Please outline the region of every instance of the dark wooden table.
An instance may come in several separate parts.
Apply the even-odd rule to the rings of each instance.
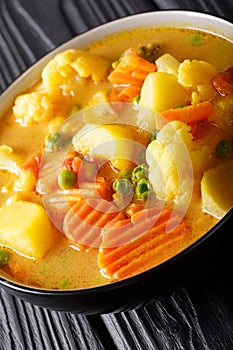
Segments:
[[[230,283],[233,275],[230,260],[228,264],[222,266],[225,273],[221,278],[216,273],[216,279],[209,281],[207,276],[206,280],[189,288],[180,288],[174,291],[171,297],[143,308],[125,313],[87,316],[55,312],[26,303],[14,297],[0,289],[0,349],[5,350],[80,349],[132,350],[136,349],[155,350],[202,350],[206,349],[217,350],[233,350],[233,288]],[[232,22],[233,16],[233,4],[232,0],[102,0],[0,0],[0,92],[6,89],[12,81],[31,65],[50,50],[69,39],[91,28],[115,19],[137,13],[173,9],[184,9],[204,12],[219,16]]]

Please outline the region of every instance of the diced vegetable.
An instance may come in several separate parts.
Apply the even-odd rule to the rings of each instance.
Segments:
[[[141,86],[148,73],[156,71],[156,67],[155,64],[149,62],[143,58],[139,56],[134,48],[129,48],[124,54],[123,58],[114,70],[110,74],[107,79],[114,84],[118,85],[122,84],[126,84],[139,85]]]
[[[201,183],[201,188],[203,207],[203,211],[207,212],[215,217],[219,219],[222,218],[233,205],[233,162],[232,160],[222,165],[208,170],[204,174]]]
[[[209,101],[206,101],[195,104],[179,108],[175,108],[166,110],[160,112],[160,114],[164,117],[170,122],[176,120],[181,121],[188,124],[200,121],[206,119],[210,118],[212,113],[213,113],[213,109],[212,105]]]
[[[86,115],[88,115],[89,111],[89,107],[94,107],[94,109],[92,108],[90,109],[90,113],[93,113],[93,109],[96,117],[98,116],[100,120],[102,117],[105,123],[108,117],[109,116],[114,117],[115,113],[110,103],[109,102],[109,97],[106,90],[101,90],[97,92],[90,98],[90,99],[87,106]],[[111,102],[115,102],[113,101],[111,100]]]
[[[34,189],[36,181],[36,173],[32,172],[24,165],[22,165],[22,160],[19,155],[15,154],[14,150],[10,147],[5,145],[1,145],[0,148],[0,169],[6,170],[16,175],[17,175],[13,185],[14,191],[21,192],[30,192]]]
[[[148,174],[148,169],[146,165],[145,164],[141,164],[134,168],[132,174],[131,178],[133,182],[137,183],[138,182],[142,179],[143,179],[147,178]]]
[[[2,264],[6,264],[8,261],[10,257],[10,253],[6,250],[4,249],[0,249],[0,265]]]
[[[39,173],[41,162],[41,154],[39,153],[34,153],[23,165],[23,169],[24,169],[34,174],[37,179],[38,179],[39,175]]]
[[[52,119],[55,115],[54,105],[49,97],[46,93],[42,92],[32,92],[32,93],[21,95],[16,98],[15,103],[13,107],[13,111],[16,122],[17,122],[23,126],[27,126],[31,125],[45,122]]]
[[[136,50],[137,54],[143,58],[149,61],[154,63],[159,54],[160,48],[160,47],[158,44],[154,43],[149,43],[145,45],[139,45]]]
[[[108,77],[109,81],[116,85],[128,85],[119,91],[114,90],[110,93],[109,97],[110,101],[117,102],[125,102],[132,101],[134,97],[139,96],[142,85],[148,73],[156,71],[156,65],[143,58],[139,56],[134,48],[129,48],[124,54],[118,65],[116,67],[110,74]]]
[[[171,122],[163,127],[157,136],[157,139],[151,142],[148,146],[146,152],[146,160],[149,167],[149,179],[155,193],[159,197],[168,201],[174,201],[181,206],[186,206],[190,199],[192,188],[192,180],[193,172],[192,163],[189,152],[192,147],[192,136],[190,132],[190,127],[186,124],[177,121],[175,122]]]
[[[65,169],[61,169],[58,175],[58,183],[61,188],[66,190],[74,187],[76,183],[77,177],[76,179],[76,174],[72,171]]]
[[[229,140],[221,140],[216,146],[216,156],[219,158],[229,158],[231,154],[233,151],[233,142]]]
[[[54,238],[54,234],[51,228],[50,222],[46,213],[42,206],[38,204],[23,201],[19,201],[0,208],[0,243],[26,256],[34,258],[42,258],[50,248]]]
[[[45,140],[45,146],[46,150],[51,152],[58,151],[61,147],[63,143],[62,137],[60,133],[56,132],[57,133],[52,133],[48,135],[47,136]]]
[[[213,79],[213,85],[220,95],[225,96],[232,94],[233,94],[233,65],[232,65],[223,71],[218,73]]]
[[[202,101],[209,100],[215,95],[215,89],[213,88],[212,81],[213,77],[217,74],[217,68],[213,65],[205,61],[192,60],[186,59],[179,65],[178,72],[178,82],[186,88],[187,88],[191,91],[191,95],[192,103],[197,103]]]
[[[0,169],[5,170],[6,170],[17,175],[19,175],[21,170],[20,169],[21,164],[22,166],[22,161],[20,157],[14,153],[13,148],[9,146],[5,145],[0,145]]]
[[[110,226],[105,232],[98,256],[98,265],[103,273],[112,279],[117,280],[131,276],[146,270],[157,265],[171,256],[176,254],[190,243],[190,229],[183,220],[179,225],[179,215],[174,212],[171,218],[172,211],[166,209],[162,211],[155,208],[151,208],[137,212],[129,219],[122,220]],[[174,228],[170,233],[166,231],[168,225]]]
[[[42,73],[42,77],[44,85],[52,92],[55,89],[60,86],[63,90],[68,92],[68,87],[71,92],[77,93],[77,87],[79,87],[77,75],[82,78],[86,78],[91,76],[94,81],[100,81],[106,76],[107,72],[110,67],[110,61],[106,59],[92,54],[84,50],[70,49],[56,55],[47,65],[44,69]]]
[[[211,82],[213,78],[216,74],[217,72],[217,68],[211,64],[205,61],[192,60],[186,59],[179,65],[178,74],[178,82],[184,86],[190,88],[195,88],[200,85],[206,84],[210,84],[211,86]]]
[[[80,201],[73,206],[67,213],[65,217],[63,226],[64,234],[76,244],[81,250],[85,250],[87,251],[91,248],[99,248],[102,239],[101,235],[101,231],[104,226],[108,224],[111,220],[115,219],[120,220],[120,218],[125,217],[123,213],[119,212],[116,206],[109,202],[105,200],[101,199],[89,199],[86,201]]]
[[[152,142],[154,140],[156,140],[158,132],[160,131],[156,129],[155,129],[153,130],[152,130],[150,134],[150,138],[149,141]]]
[[[153,73],[150,73],[146,78],[142,87],[140,100],[139,104],[144,107],[151,109],[154,111],[159,111],[175,107],[181,104],[185,104],[187,99],[187,94],[184,88],[179,84],[175,75],[167,73],[161,72],[157,72]]]
[[[120,193],[128,195],[128,194],[132,193],[133,189],[132,183],[127,179],[116,179],[113,184],[113,187],[114,191]]]
[[[143,201],[147,199],[149,195],[151,189],[150,186],[149,182],[144,178],[143,178],[139,180],[136,186],[135,192],[137,200],[143,200]]]
[[[177,76],[180,63],[176,58],[171,55],[167,53],[158,58],[155,63],[156,63],[158,73],[159,72],[161,72],[173,74]]]
[[[72,141],[74,149],[79,153],[84,155],[88,153],[90,158],[100,158],[110,160],[114,167],[118,169],[123,169],[128,168],[129,162],[131,160],[134,153],[134,143],[131,141],[134,140],[134,136],[132,132],[123,126],[119,125],[103,125],[99,126],[88,124],[83,128],[74,136]]]
[[[79,75],[81,78],[85,78],[92,77],[93,81],[95,82],[99,82],[103,80],[106,78],[108,70],[110,69],[111,64],[109,60],[85,51],[82,51],[80,55],[71,65]]]
[[[225,97],[224,96],[224,100],[221,96],[219,96],[213,100],[213,106],[214,112],[211,117],[211,121],[216,124],[222,129],[223,129],[225,133],[229,135],[228,137],[232,137],[230,136],[233,135],[233,112],[232,114],[233,108],[233,94]]]
[[[195,46],[199,46],[199,45],[203,44],[203,43],[205,40],[204,36],[202,34],[196,33],[191,35],[190,34],[189,38],[191,45]]]

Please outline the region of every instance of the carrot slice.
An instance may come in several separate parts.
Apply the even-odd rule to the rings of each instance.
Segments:
[[[63,231],[67,238],[71,240],[82,250],[88,251],[91,248],[98,248],[100,245],[102,239],[101,234],[102,229],[113,219],[118,220],[125,218],[124,214],[118,211],[117,207],[113,204],[105,200],[94,199],[90,199],[85,201],[83,200],[76,203],[67,213],[64,219],[63,226]]]
[[[115,69],[112,71],[108,77],[108,80],[114,84],[118,85],[121,84],[131,84],[142,85],[143,82],[148,74],[148,73],[156,71],[156,65],[150,62],[139,56],[134,48],[129,48],[125,53],[122,59]]]
[[[150,72],[155,72],[157,69],[156,65],[139,56],[134,48],[129,48],[125,53],[122,59],[115,69],[112,71],[108,77],[109,81],[116,85],[128,85],[118,92],[115,91],[110,93],[109,98],[110,102],[127,102],[131,100],[135,97],[140,94],[141,88],[146,77]]]
[[[120,221],[117,225],[113,225],[106,233],[99,250],[98,257],[98,264],[103,273],[112,279],[117,280],[134,275],[155,266],[173,256],[189,245],[191,242],[191,232],[184,220],[180,222],[181,219],[178,213],[166,209],[162,210],[153,208],[142,210],[141,215],[138,211],[135,217],[127,220]],[[148,224],[156,217],[156,221],[152,227],[148,228]],[[119,239],[119,236],[124,237],[124,240],[128,239],[128,243],[122,244],[123,240]],[[167,226],[174,226],[173,230],[167,233]],[[105,247],[108,244],[117,244],[119,246]],[[132,233],[134,230],[134,236]]]
[[[23,166],[24,169],[33,173],[38,180],[39,177],[39,173],[41,161],[41,154],[37,153],[33,155],[32,155]]]
[[[232,65],[225,70],[218,73],[213,79],[213,85],[220,95],[225,96],[232,94],[233,94],[233,65]]]
[[[189,124],[192,123],[207,119],[212,115],[213,109],[212,104],[208,101],[204,101],[197,104],[195,104],[187,106],[180,108],[170,109],[162,111],[159,113],[163,116],[170,122],[176,120]]]

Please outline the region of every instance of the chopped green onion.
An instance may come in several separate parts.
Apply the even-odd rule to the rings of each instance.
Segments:
[[[203,35],[199,34],[191,34],[193,35],[189,35],[191,36],[189,37],[191,45],[195,46],[199,46],[199,45],[203,44],[204,40],[204,39]]]
[[[65,289],[69,284],[69,279],[67,278],[65,278],[60,282],[59,289]]]
[[[140,99],[140,97],[142,96],[138,95],[134,97],[133,102],[134,105],[138,106]]]
[[[0,264],[6,264],[8,261],[10,257],[10,253],[6,250],[4,249],[0,249]]]
[[[159,130],[155,129],[150,133],[150,142],[153,142],[151,141],[156,140]]]
[[[59,174],[58,177],[58,183],[61,188],[65,190],[74,187],[76,183],[76,177],[75,173],[71,171],[66,169],[62,169]]]
[[[233,150],[233,142],[229,140],[222,140],[217,144],[216,149],[216,156],[219,158],[226,158],[230,157],[231,154]]]
[[[63,143],[63,142],[61,134],[57,133],[52,133],[48,135],[45,140],[45,146],[47,151],[53,152],[58,151],[61,147]]]

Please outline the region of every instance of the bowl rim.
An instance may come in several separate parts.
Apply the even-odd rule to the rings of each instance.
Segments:
[[[163,10],[161,11],[156,11],[134,14],[105,23],[86,31],[72,38],[60,45],[54,48],[34,63],[14,80],[3,92],[0,96],[0,102],[1,108],[0,113],[0,117],[5,114],[18,94],[26,90],[34,84],[38,79],[39,75],[46,64],[58,53],[71,48],[78,44],[78,48],[84,48],[91,44],[91,43],[123,30],[133,30],[134,28],[151,27],[164,25],[168,27],[180,27],[185,26],[185,28],[194,29],[199,29],[225,38],[230,41],[233,41],[233,24],[226,20],[211,14],[196,11],[186,10]],[[195,24],[189,25],[195,21]],[[156,17],[157,22],[154,21]]]
[[[201,31],[208,32],[227,39],[233,42],[233,24],[223,18],[201,12],[188,10],[163,10],[161,11],[156,11],[134,14],[105,23],[86,31],[72,38],[50,51],[32,65],[9,85],[9,86],[0,96],[0,102],[1,106],[0,117],[4,115],[11,105],[18,94],[22,93],[37,81],[44,66],[57,54],[73,47],[84,48],[88,46],[92,43],[125,30],[132,30],[136,28],[151,27],[159,27],[163,26],[170,27],[183,27],[193,29],[200,29]],[[196,241],[176,255],[160,264],[138,274],[115,282],[86,288],[57,290],[34,287],[18,283],[4,276],[0,276],[0,285],[19,292],[43,296],[66,295],[81,295],[86,292],[93,293],[104,291],[108,291],[132,284],[142,278],[142,276],[154,274],[154,270],[160,270],[178,260],[188,253],[193,250],[206,240],[226,222],[229,218],[233,216],[233,208],[231,208],[224,217],[220,220],[215,225]],[[198,26],[192,24],[196,19],[198,22]],[[158,22],[154,23],[156,17]]]

